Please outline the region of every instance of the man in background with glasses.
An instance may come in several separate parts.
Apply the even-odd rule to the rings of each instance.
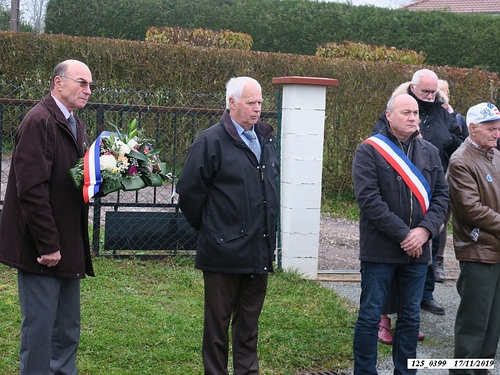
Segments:
[[[85,275],[94,276],[91,260],[88,233],[88,205],[84,204],[82,192],[74,186],[69,171],[84,154],[83,145],[87,140],[84,121],[73,117],[73,110],[84,108],[91,94],[92,75],[86,64],[76,60],[66,60],[56,65],[51,80],[50,93],[28,112],[17,129],[2,214],[0,218],[0,262],[18,269],[18,290],[22,317],[20,353],[20,374],[62,374],[77,375],[76,358],[80,335],[80,281]]]
[[[446,173],[451,155],[460,145],[464,140],[465,136],[455,120],[442,105],[443,101],[437,96],[438,84],[438,76],[432,71],[428,69],[421,69],[414,73],[409,89],[409,94],[415,98],[419,106],[420,116],[420,129],[423,138],[437,147],[440,153],[443,168]],[[429,266],[426,279],[421,307],[425,310],[434,314],[441,315],[445,315],[445,310],[443,306],[434,300],[433,294],[435,287],[434,265],[435,265],[441,237],[437,236],[432,239],[432,262]],[[447,227],[442,229],[446,231]]]
[[[442,166],[445,173],[448,167],[449,160],[453,152],[458,148],[465,138],[460,127],[450,113],[442,106],[444,98],[438,88],[438,76],[432,70],[422,69],[415,72],[410,82],[404,91],[417,101],[419,111],[420,131],[423,138],[438,148]],[[433,298],[433,294],[435,287],[434,266],[440,243],[440,236],[432,238],[432,261],[428,269],[421,308],[436,315],[445,315],[445,308]],[[390,333],[390,319],[381,320],[382,328],[379,336],[384,335],[386,342],[393,342]],[[376,134],[382,129],[388,126],[385,114],[381,114],[371,133]]]

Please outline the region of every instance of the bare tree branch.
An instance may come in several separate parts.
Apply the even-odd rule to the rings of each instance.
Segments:
[[[40,33],[42,33],[44,29],[45,21],[45,13],[48,0],[23,0],[21,7],[21,16],[24,21],[31,26]]]

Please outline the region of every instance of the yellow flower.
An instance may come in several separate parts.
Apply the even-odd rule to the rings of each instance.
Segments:
[[[119,155],[117,159],[119,163],[125,166],[128,166],[129,165],[129,161],[128,157],[127,157],[123,155]]]

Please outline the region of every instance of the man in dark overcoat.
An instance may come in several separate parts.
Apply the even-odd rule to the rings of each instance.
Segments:
[[[22,317],[20,353],[20,374],[77,374],[76,357],[80,333],[80,279],[94,275],[91,261],[88,234],[88,205],[84,203],[82,192],[73,183],[69,171],[83,155],[83,144],[87,141],[83,122],[73,116],[73,111],[84,107],[91,95],[92,75],[86,64],[76,60],[66,60],[56,66],[52,75],[50,92],[26,115],[17,129],[2,214],[0,220],[0,262],[18,269],[18,290]]]

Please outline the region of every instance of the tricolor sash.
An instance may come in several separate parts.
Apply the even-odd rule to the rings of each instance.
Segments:
[[[364,142],[371,144],[384,158],[401,176],[407,185],[413,193],[419,202],[422,208],[424,215],[429,207],[432,196],[431,190],[429,184],[420,171],[408,158],[401,149],[386,137],[380,134],[377,134],[365,140]]]
[[[85,203],[86,203],[99,192],[102,181],[100,170],[100,147],[101,137],[108,137],[113,133],[108,131],[103,131],[97,138],[86,152],[83,159],[84,171],[84,177],[83,196]]]

